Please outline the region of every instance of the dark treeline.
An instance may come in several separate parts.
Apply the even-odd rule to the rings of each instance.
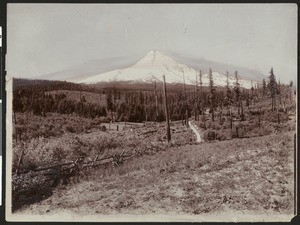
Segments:
[[[13,81],[13,90],[16,91],[20,89],[35,87],[33,88],[37,91],[50,91],[59,89],[70,90],[83,90],[88,88],[78,84],[64,81],[60,81],[40,80],[20,79],[14,78]]]
[[[13,112],[31,112],[36,115],[46,116],[46,113],[51,113],[72,114],[74,113],[81,116],[94,118],[98,116],[106,116],[106,107],[104,106],[87,103],[84,98],[81,98],[80,101],[76,101],[68,100],[65,94],[54,94],[56,95],[47,94],[40,90],[38,87],[37,91],[34,87],[29,88],[23,88],[18,90],[14,92],[13,101]]]
[[[77,114],[77,115],[89,118],[104,117],[108,117],[109,120],[118,121],[140,122],[147,121],[161,121],[165,120],[165,114],[163,108],[163,97],[161,85],[157,84],[157,90],[150,91],[136,90],[120,90],[116,87],[107,87],[100,89],[88,89],[78,84],[64,82],[48,81],[43,81],[42,86],[39,81],[36,85],[17,85],[14,87],[13,102],[13,112],[30,112],[36,115],[46,116],[46,113]],[[195,91],[187,90],[186,92],[177,89],[177,91],[173,90],[168,93],[168,106],[170,110],[170,120],[182,120],[194,114],[194,105],[196,101]],[[96,93],[102,93],[105,97],[105,105],[96,104],[92,104],[86,101],[84,97],[78,91],[88,91]],[[58,94],[48,94],[47,92],[54,90],[73,90],[78,92],[78,97],[79,101],[68,100],[66,94],[56,93]],[[208,106],[209,102],[207,91],[203,91],[198,100],[203,109]],[[218,92],[217,101],[221,101],[222,92]],[[199,106],[199,112],[202,112]]]
[[[155,121],[160,122],[165,120],[162,86],[160,82],[149,84],[146,89],[126,89],[112,85],[99,88],[92,86],[60,81],[48,81],[14,80],[13,107],[13,112],[30,112],[34,114],[44,116],[48,113],[75,114],[83,117],[90,118],[105,117],[109,121],[125,121],[134,122]],[[222,112],[225,108],[227,111],[232,107],[237,108],[238,116],[243,120],[245,107],[253,105],[261,99],[272,98],[272,110],[275,110],[277,102],[281,100],[280,89],[282,85],[276,82],[275,76],[272,68],[268,83],[264,79],[261,85],[253,85],[251,89],[240,88],[238,71],[234,72],[236,81],[233,87],[229,86],[227,72],[227,86],[224,88],[215,87],[211,70],[209,73],[209,87],[202,87],[202,76],[200,72],[196,85],[168,85],[168,91],[167,95],[169,112],[171,120],[180,120],[187,122],[188,118],[192,117],[197,120],[206,113],[211,115],[213,122],[215,118],[215,111]],[[85,98],[81,95],[81,91],[87,91],[103,95],[105,99],[105,104],[98,104],[87,102]],[[47,92],[57,90],[72,90],[78,92],[78,101],[71,100],[67,98],[66,94],[49,94]]]

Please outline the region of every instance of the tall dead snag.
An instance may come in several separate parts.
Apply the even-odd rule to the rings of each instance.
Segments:
[[[107,113],[111,112],[110,113],[111,117],[111,121],[113,121],[113,108],[114,108],[113,104],[112,95],[110,90],[108,90],[108,92],[106,94],[106,103]]]
[[[215,108],[216,94],[216,90],[214,86],[213,77],[212,71],[210,67],[209,70],[209,79],[210,95],[210,104],[212,116],[212,120],[214,123],[214,112]]]
[[[185,83],[185,76],[183,71],[182,70],[183,76],[183,85],[184,91],[185,105],[185,123],[187,127],[188,125],[188,110],[187,95]]]
[[[148,101],[147,92],[145,92],[145,99],[144,104],[145,118],[146,123],[148,120],[147,113],[147,109]]]
[[[164,97],[165,109],[166,118],[167,128],[166,126],[167,130],[167,141],[169,142],[171,139],[170,127],[169,120],[169,115],[167,103],[167,91],[166,86],[165,75],[163,75],[163,86],[164,84],[163,93]]]
[[[155,86],[154,90],[155,98],[155,108],[156,118],[156,122],[158,122],[158,103],[157,88],[157,84],[155,80]]]
[[[279,79],[277,87],[277,94],[279,101],[280,106],[282,106],[281,93],[281,83]]]
[[[199,73],[199,77],[200,91],[201,104],[202,120],[204,123],[205,125],[205,121],[204,108],[204,99],[203,94],[203,90],[202,86],[203,88],[202,76],[202,72],[200,69]]]
[[[196,72],[196,76],[195,89],[195,104],[196,102],[195,107],[195,121],[198,121],[199,111],[198,112],[199,106],[199,94],[198,83],[197,74]]]
[[[241,113],[241,120],[244,121],[245,119],[245,117],[243,107],[243,103],[242,99],[240,99]]]
[[[251,102],[254,106],[255,104],[254,95],[254,91],[253,82],[251,79]]]
[[[261,107],[259,107],[258,118],[258,124],[260,128],[261,126]]]
[[[229,73],[227,70],[226,75],[226,102],[227,108],[228,110],[230,106],[231,108],[232,99],[232,95],[231,90],[229,84]]]
[[[200,69],[199,74],[199,80],[200,88],[200,92],[201,96],[202,94],[203,89],[202,91],[203,84],[202,79],[202,72]]]
[[[263,98],[261,99],[264,99],[267,91],[266,92],[267,88],[265,79],[263,79],[262,84],[262,92]]]
[[[240,127],[236,126],[236,135],[238,139],[239,137],[239,128]]]
[[[234,89],[236,100],[236,105],[238,108],[238,115],[240,115],[240,94],[241,96],[240,87],[238,73],[239,72],[235,71],[235,78],[236,80]]]
[[[233,126],[233,122],[232,115],[231,106],[230,109],[230,127],[232,130]]]

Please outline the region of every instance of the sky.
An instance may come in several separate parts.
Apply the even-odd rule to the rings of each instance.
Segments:
[[[277,79],[286,84],[291,80],[297,81],[297,4],[8,4],[7,32],[7,74],[14,77],[27,78],[34,78],[64,70],[73,66],[84,64],[92,60],[101,60],[109,58],[129,57],[138,59],[152,50],[157,50],[175,52],[191,58],[203,58],[217,62],[240,66],[255,70],[267,76],[272,66]]]

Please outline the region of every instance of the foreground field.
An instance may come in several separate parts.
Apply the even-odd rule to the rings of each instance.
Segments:
[[[294,204],[294,132],[246,139],[237,139],[219,142],[188,145],[178,147],[174,146],[158,154],[146,155],[135,158],[119,167],[101,170],[96,169],[87,176],[81,177],[78,182],[58,187],[50,198],[29,206],[25,206],[18,210],[15,214],[48,215],[64,212],[79,215],[123,215],[127,214],[144,215],[148,214],[207,215],[233,211],[239,214],[255,213],[256,215],[268,213],[273,215],[280,214],[293,214]]]

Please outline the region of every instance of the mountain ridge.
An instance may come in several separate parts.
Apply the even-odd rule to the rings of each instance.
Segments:
[[[118,57],[87,61],[86,63],[73,66],[61,71],[43,76],[36,77],[36,79],[65,80],[70,82],[81,83],[79,82],[85,83],[85,80],[98,76],[99,79],[89,82],[88,83],[102,82],[103,80],[100,75],[107,74],[113,71],[116,73],[110,78],[117,78],[112,80],[120,79],[120,75],[122,74],[122,70],[125,70],[129,68],[134,68],[134,70],[143,69],[142,62],[145,57],[155,53],[164,57],[167,61],[171,60],[171,64],[183,65],[186,69],[188,67],[187,71],[194,71],[194,75],[186,76],[188,84],[195,84],[195,73],[199,74],[200,68],[203,74],[203,78],[206,79],[209,68],[212,68],[215,82],[216,80],[216,85],[224,86],[225,75],[226,71],[229,71],[230,79],[229,83],[233,86],[233,75],[235,70],[239,71],[239,76],[242,81],[247,80],[245,87],[250,88],[252,79],[254,85],[267,77],[259,72],[250,69],[232,65],[228,65],[224,63],[220,63],[208,60],[202,57],[199,59],[184,56],[178,53],[161,51],[151,51],[143,55],[132,55],[128,57]],[[162,75],[161,71],[146,71],[147,76],[142,79],[137,79],[137,82],[145,82],[162,81],[161,77]],[[170,81],[169,76],[166,76],[167,82],[174,82],[183,83],[183,76],[179,70],[173,68],[173,74]],[[133,83],[135,78],[130,74],[127,73],[122,76],[127,76],[126,80],[131,77]],[[168,66],[161,65],[165,71]],[[148,62],[149,66],[152,59],[155,61],[153,56],[153,58]],[[173,76],[177,77],[175,81],[172,77]],[[104,81],[108,83],[108,80]]]
[[[145,82],[162,81],[162,75],[166,75],[166,81],[169,83],[181,83],[192,84],[199,83],[199,72],[193,68],[186,65],[174,59],[169,56],[164,54],[159,51],[150,51],[143,57],[134,64],[126,68],[113,70],[92,76],[86,78],[80,79],[75,79],[74,82],[79,83],[85,83],[90,84],[99,82],[122,81],[132,81]],[[214,71],[213,76],[214,82],[216,86],[226,86],[226,76]],[[246,88],[250,88],[255,85],[256,85],[258,80],[248,80],[240,78],[239,80],[240,86]],[[202,81],[204,86],[208,86],[209,82],[208,74],[203,72],[202,77]],[[229,76],[229,85],[232,86],[234,85],[235,81],[234,77]]]
[[[224,63],[216,62],[206,59],[203,57],[196,59],[191,57],[187,57],[183,55],[179,54],[175,52],[171,52],[167,54],[170,55],[176,60],[179,61],[184,64],[193,68],[199,70],[201,69],[203,73],[208,73],[208,70],[210,67],[215,71],[219,73],[224,73],[228,70],[229,74],[234,74],[235,71],[238,71],[241,75],[242,78],[247,79],[257,80],[261,81],[262,79],[267,78],[267,76],[255,70],[240,66],[233,65]]]

